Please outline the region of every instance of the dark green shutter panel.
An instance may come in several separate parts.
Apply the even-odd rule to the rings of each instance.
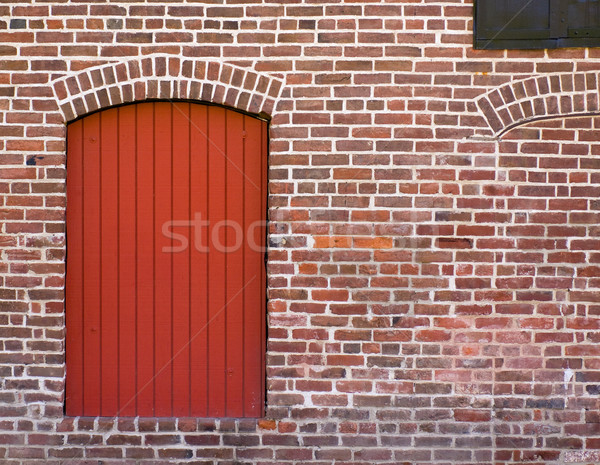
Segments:
[[[596,46],[600,45],[600,0],[475,0],[474,47],[478,49],[534,49]]]
[[[576,1],[572,0],[568,2],[568,30],[567,37],[562,46],[598,46],[600,43],[599,39],[600,37],[600,0],[580,0]]]

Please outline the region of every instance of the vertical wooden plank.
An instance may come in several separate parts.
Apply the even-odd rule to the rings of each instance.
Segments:
[[[83,360],[85,371],[83,386],[85,397],[83,416],[95,416],[101,414],[101,370],[100,311],[102,303],[100,289],[101,267],[100,240],[100,182],[99,175],[101,167],[100,162],[100,114],[92,114],[83,120],[84,132],[83,149],[85,161],[84,165],[83,182],[84,186],[83,195],[83,233],[85,240],[85,257],[83,271],[84,307],[84,349]]]
[[[172,220],[172,134],[172,104],[167,102],[156,102],[155,107],[154,129],[155,149],[155,170],[154,174],[155,192],[154,200],[155,212],[154,230],[155,234],[155,247],[154,251],[155,265],[154,309],[155,329],[154,335],[155,341],[155,415],[160,416],[172,416],[172,326],[173,314],[172,265],[172,254],[170,250],[173,244],[172,240],[163,233],[163,228],[171,224]]]
[[[190,206],[191,218],[194,222],[191,252],[190,276],[191,286],[191,310],[190,321],[191,339],[190,370],[191,416],[208,416],[208,330],[207,326],[208,318],[208,281],[209,277],[208,260],[208,228],[204,223],[208,218],[208,190],[210,186],[210,180],[208,168],[208,106],[202,105],[192,105],[191,109],[190,176]]]
[[[209,107],[209,116],[208,121],[210,138],[208,148],[208,175],[210,179],[208,212],[210,224],[210,243],[208,285],[209,308],[208,339],[209,364],[208,369],[209,397],[208,401],[209,409],[208,415],[218,417],[225,416],[225,394],[227,389],[226,370],[226,362],[227,350],[225,334],[226,308],[226,254],[222,251],[225,243],[225,229],[221,227],[227,215],[225,201],[227,189],[225,155],[227,151],[226,144],[226,110],[220,107]]]
[[[84,394],[83,383],[84,374],[83,355],[84,350],[83,311],[83,261],[84,257],[83,216],[83,126],[82,119],[68,125],[67,188],[66,235],[68,255],[66,275],[66,367],[67,371],[66,394],[66,414],[70,416],[82,415],[83,411]]]
[[[154,406],[154,250],[154,144],[154,103],[138,104],[137,111],[137,143],[136,162],[137,178],[136,183],[137,205],[136,243],[137,303],[137,389],[137,414],[141,416],[151,416],[155,415]]]
[[[266,374],[267,326],[266,310],[267,306],[267,291],[266,254],[267,249],[268,195],[268,169],[269,141],[268,124],[264,121],[260,121],[261,129],[261,149],[260,153],[261,161],[261,221],[263,227],[259,230],[261,243],[261,250],[259,251],[258,262],[261,274],[261,282],[259,291],[260,295],[260,307],[258,314],[260,329],[260,353],[258,356],[260,360],[260,367],[256,375],[260,377],[259,384],[259,392],[257,393],[258,403],[255,410],[248,414],[251,416],[264,416],[265,412]]]
[[[245,280],[244,265],[244,210],[246,201],[253,202],[254,198],[245,198],[244,186],[246,181],[244,174],[244,115],[233,111],[227,111],[227,135],[226,182],[226,200],[227,222],[225,227],[226,237],[226,299],[226,323],[227,371],[226,416],[233,417],[243,417],[243,400],[244,392],[243,385],[244,317],[243,310],[245,293],[248,287]]]
[[[245,176],[244,191],[247,238],[246,242],[244,272],[247,285],[244,295],[244,397],[244,415],[249,416],[261,416],[263,407],[263,383],[264,331],[263,326],[265,307],[264,297],[265,291],[264,249],[265,245],[266,189],[264,182],[266,178],[266,154],[263,147],[266,123],[251,117],[245,117],[246,131],[244,169]]]
[[[100,176],[100,214],[101,218],[100,227],[101,281],[101,298],[102,303],[100,317],[102,388],[101,416],[109,416],[118,414],[118,356],[119,352],[118,341],[119,283],[118,254],[118,185],[117,181],[118,165],[118,108],[104,111],[100,113],[100,163],[101,167]]]
[[[173,108],[173,163],[172,167],[173,205],[173,218],[175,222],[171,230],[173,238],[173,248],[172,252],[173,268],[173,381],[172,387],[173,397],[173,416],[190,416],[190,410],[190,278],[190,256],[191,252],[190,235],[190,141],[190,103],[174,103]]]
[[[137,243],[136,218],[137,214],[136,175],[136,144],[137,140],[136,123],[136,105],[130,105],[119,108],[118,145],[118,166],[119,238],[118,260],[119,272],[119,394],[119,416],[136,416],[136,344],[136,316],[137,310],[136,293],[136,251]]]

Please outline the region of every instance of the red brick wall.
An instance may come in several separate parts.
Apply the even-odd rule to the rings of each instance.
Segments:
[[[597,117],[599,55],[596,49],[541,51],[474,51],[470,46],[472,5],[461,1],[278,2],[226,1],[222,4],[165,0],[150,2],[37,1],[0,4],[0,200],[0,248],[0,462],[65,464],[145,462],[218,464],[251,463],[433,463],[437,464],[600,463],[600,347],[600,121]],[[102,107],[150,98],[179,98],[208,101],[271,117],[270,170],[269,332],[267,362],[267,416],[258,420],[64,418],[64,295],[65,123]]]

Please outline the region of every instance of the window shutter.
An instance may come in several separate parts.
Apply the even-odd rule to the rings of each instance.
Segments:
[[[575,46],[591,46],[598,45],[598,38],[600,38],[600,0],[571,0],[568,5],[568,24],[567,37],[563,42],[564,46],[568,46],[572,43]],[[591,43],[590,39],[594,40]]]
[[[534,49],[595,46],[600,45],[600,0],[475,0],[474,32],[474,47],[478,49]]]
[[[519,0],[477,0],[476,5],[476,13],[475,22],[476,32],[475,47],[482,49],[498,49],[524,47],[533,44],[532,39],[538,44],[543,40],[549,47],[552,34],[552,21],[551,6],[552,0],[534,0],[530,2]]]

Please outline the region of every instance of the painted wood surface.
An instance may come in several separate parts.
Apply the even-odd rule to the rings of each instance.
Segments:
[[[66,288],[67,348],[67,416],[259,417],[263,414],[264,396],[265,310],[265,273],[264,264],[266,205],[267,125],[264,121],[221,107],[189,103],[149,102],[103,110],[71,123],[68,128],[67,195],[67,278]]]

